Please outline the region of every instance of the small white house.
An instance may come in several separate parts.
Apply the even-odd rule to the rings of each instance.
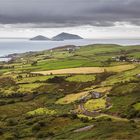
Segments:
[[[92,97],[92,98],[96,99],[101,98],[102,94],[101,96],[101,93],[93,91],[90,92],[90,93]]]

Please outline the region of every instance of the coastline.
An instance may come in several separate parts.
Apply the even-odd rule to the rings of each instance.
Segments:
[[[38,52],[47,50],[58,47],[70,45],[81,46],[97,44],[109,44],[120,45],[125,47],[126,46],[131,46],[140,45],[140,39],[90,39],[74,40],[56,41],[31,41],[27,39],[23,38],[25,39],[0,39],[0,62],[2,61],[6,61],[6,62],[16,57],[21,54],[32,52]]]
[[[5,57],[0,57],[0,62],[7,62],[11,60],[13,58]]]

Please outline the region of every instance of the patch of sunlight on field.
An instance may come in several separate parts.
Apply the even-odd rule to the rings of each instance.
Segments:
[[[112,87],[110,86],[106,86],[108,87],[101,87],[93,89],[95,92],[105,92],[110,91]]]
[[[81,114],[76,115],[79,117],[77,118],[89,118],[87,119],[92,120],[94,118],[92,117]]]
[[[42,85],[44,84],[38,83],[34,83],[32,84],[23,84],[19,85],[20,89],[19,87],[18,92],[22,92],[20,93],[24,92],[27,92],[28,93],[32,92],[32,90],[41,86]]]
[[[53,70],[45,71],[31,72],[34,73],[46,75],[53,74],[84,74],[99,73],[103,73],[105,70],[111,72],[120,72],[128,70],[135,68],[135,65],[131,64],[127,64],[129,65],[122,65],[110,67],[87,67],[73,68],[65,69]]]
[[[84,107],[89,111],[93,111],[98,109],[102,109],[106,107],[105,106],[106,100],[102,98],[98,99],[92,99],[88,101],[84,104]]]
[[[32,72],[33,73],[37,73],[45,75],[54,74],[86,74],[90,73],[88,74],[93,73],[100,73],[104,72],[104,68],[98,67],[82,67],[78,68],[74,68],[64,69],[54,70],[46,71]]]
[[[71,94],[67,95],[63,98],[62,98],[57,101],[56,100],[56,104],[69,104],[76,101],[84,96],[87,96],[88,94],[88,92],[80,92],[82,93]]]
[[[46,108],[39,108],[37,109],[26,113],[28,114],[26,115],[33,116],[46,115],[55,115],[56,113],[56,111],[54,110],[50,110]]]
[[[140,73],[140,67],[136,67],[135,69],[132,69],[128,71],[122,72],[124,73],[119,73],[106,79],[106,80],[101,83],[103,85],[112,85],[116,83],[121,82],[129,81],[135,79],[136,79],[136,75]]]
[[[140,109],[140,103],[136,103],[134,106],[135,110],[139,111]]]
[[[93,91],[103,93],[108,93],[112,88],[112,86],[103,86],[99,87],[97,84],[96,86],[92,86],[88,88],[85,88],[84,91]]]
[[[84,82],[93,81],[95,80],[95,75],[74,75],[72,76],[67,78],[66,80],[69,81]]]
[[[49,79],[49,78],[53,78],[55,76],[49,75],[47,76],[39,76],[31,77],[23,78],[17,82],[20,83],[27,83],[25,82],[32,83],[38,81],[45,81]]]
[[[0,92],[4,95],[9,96],[7,95],[11,95],[15,93],[15,91],[13,87],[9,87],[8,89],[0,89]]]
[[[129,65],[122,65],[110,67],[109,67],[105,70],[115,72],[120,72],[132,69],[136,67],[136,66],[132,64],[127,64]]]
[[[127,119],[118,117],[116,116],[114,116],[106,114],[100,114],[99,116],[95,117],[95,119],[102,118],[110,118],[114,121],[129,121]]]

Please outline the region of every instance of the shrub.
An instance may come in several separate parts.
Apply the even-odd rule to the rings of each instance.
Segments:
[[[0,135],[2,135],[3,134],[3,130],[0,126]]]
[[[33,131],[37,131],[41,129],[41,127],[39,123],[37,123],[33,125],[32,129]]]
[[[13,126],[18,124],[17,120],[15,119],[8,119],[7,122],[8,127],[9,126]]]
[[[126,118],[127,115],[123,113],[121,113],[120,116],[122,118]]]
[[[65,82],[65,77],[63,76],[54,76],[53,78],[49,78],[47,81],[47,82],[52,83],[60,83]]]
[[[8,104],[4,101],[0,101],[0,106]]]
[[[46,126],[46,122],[45,121],[41,121],[39,122],[38,122],[41,127],[42,127]]]
[[[115,74],[114,72],[110,72],[104,71],[103,73],[99,74],[96,75],[95,79],[95,83],[98,84],[103,81],[107,79],[109,77]]]
[[[106,121],[112,121],[112,119],[110,118],[106,118]]]
[[[47,132],[46,137],[52,136],[56,135],[52,132]]]
[[[29,115],[31,116],[27,115],[25,115],[25,119],[29,120],[27,119],[32,119],[34,116]]]
[[[70,114],[70,118],[73,119],[73,120],[78,118],[76,114]]]
[[[4,77],[0,78],[0,87],[2,88],[6,87],[15,86],[16,84],[15,80],[13,78],[9,77]]]
[[[127,109],[127,118],[129,119],[137,117],[138,111],[136,110],[131,106]]]
[[[135,121],[131,119],[131,120],[128,121],[131,123],[135,123]]]
[[[69,114],[61,114],[60,117],[65,117],[63,118],[69,117]]]
[[[140,118],[140,110],[137,114],[137,117]]]
[[[36,66],[38,62],[36,61],[35,61],[31,63],[31,66]]]
[[[44,132],[39,132],[36,137],[41,139],[46,137],[50,137],[54,136],[54,133],[52,132],[46,132],[48,133]]]
[[[84,123],[90,122],[89,121],[88,117],[83,117],[79,119]]]
[[[135,123],[131,123],[131,125],[133,128],[137,128],[137,125]]]
[[[45,132],[40,132],[37,134],[37,138],[43,138],[47,136],[43,133]]]
[[[15,100],[11,100],[7,102],[7,104],[11,104],[15,103]]]

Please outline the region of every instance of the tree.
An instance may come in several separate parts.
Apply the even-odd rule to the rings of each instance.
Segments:
[[[35,61],[31,63],[32,66],[36,66],[38,62],[36,61]]]

